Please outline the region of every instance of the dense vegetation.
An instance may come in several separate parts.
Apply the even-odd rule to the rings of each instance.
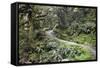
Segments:
[[[21,4],[19,6],[19,63],[24,64],[37,63],[54,62],[74,61],[85,60],[92,60],[96,59],[95,55],[96,43],[96,10],[95,8],[91,8],[71,7],[50,6],[37,5]]]

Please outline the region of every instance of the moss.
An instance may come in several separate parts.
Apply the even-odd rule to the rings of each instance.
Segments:
[[[92,36],[88,34],[89,35],[84,34],[80,34],[80,35],[72,39],[76,42],[82,44],[95,44],[96,40],[95,41],[95,37]]]

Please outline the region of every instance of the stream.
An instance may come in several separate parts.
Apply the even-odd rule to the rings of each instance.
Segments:
[[[80,44],[73,42],[68,41],[60,39],[56,37],[54,32],[52,31],[54,30],[48,30],[47,32],[46,30],[46,35],[50,38],[54,39],[58,41],[66,44],[66,46],[70,45],[71,46],[72,45],[79,46],[88,50],[89,50],[89,51],[92,55],[94,59],[96,57],[96,53],[95,49],[94,49],[91,47],[86,45]]]

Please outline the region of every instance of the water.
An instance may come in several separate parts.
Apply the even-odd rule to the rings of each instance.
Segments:
[[[46,35],[50,38],[58,40],[58,41],[66,44],[66,45],[70,45],[71,46],[72,45],[79,46],[86,49],[90,51],[90,52],[93,56],[95,59],[96,55],[96,51],[91,47],[86,45],[80,44],[73,42],[68,41],[60,39],[56,37],[54,32],[52,31],[54,30],[48,30],[47,32],[46,30]]]
[[[54,34],[53,30],[48,30],[47,32],[46,30],[46,34],[47,36],[52,38],[56,38],[55,34]]]

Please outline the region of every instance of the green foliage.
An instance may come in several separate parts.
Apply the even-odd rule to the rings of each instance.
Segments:
[[[95,58],[92,52],[91,53],[90,47],[95,48],[96,42],[96,9],[92,8],[88,8],[72,7],[66,7],[52,6],[28,5],[20,4],[19,7],[19,61],[21,64],[36,63],[54,62],[62,62],[66,60],[66,61],[87,60],[91,60],[95,59]],[[95,51],[95,49],[93,49],[91,50]],[[84,47],[87,46],[88,48]],[[80,46],[83,45],[85,46]]]
[[[96,38],[92,36],[89,34],[88,35],[84,34],[80,34],[80,35],[74,38],[74,41],[81,44],[87,44],[85,45],[93,44],[94,45],[96,41]]]

